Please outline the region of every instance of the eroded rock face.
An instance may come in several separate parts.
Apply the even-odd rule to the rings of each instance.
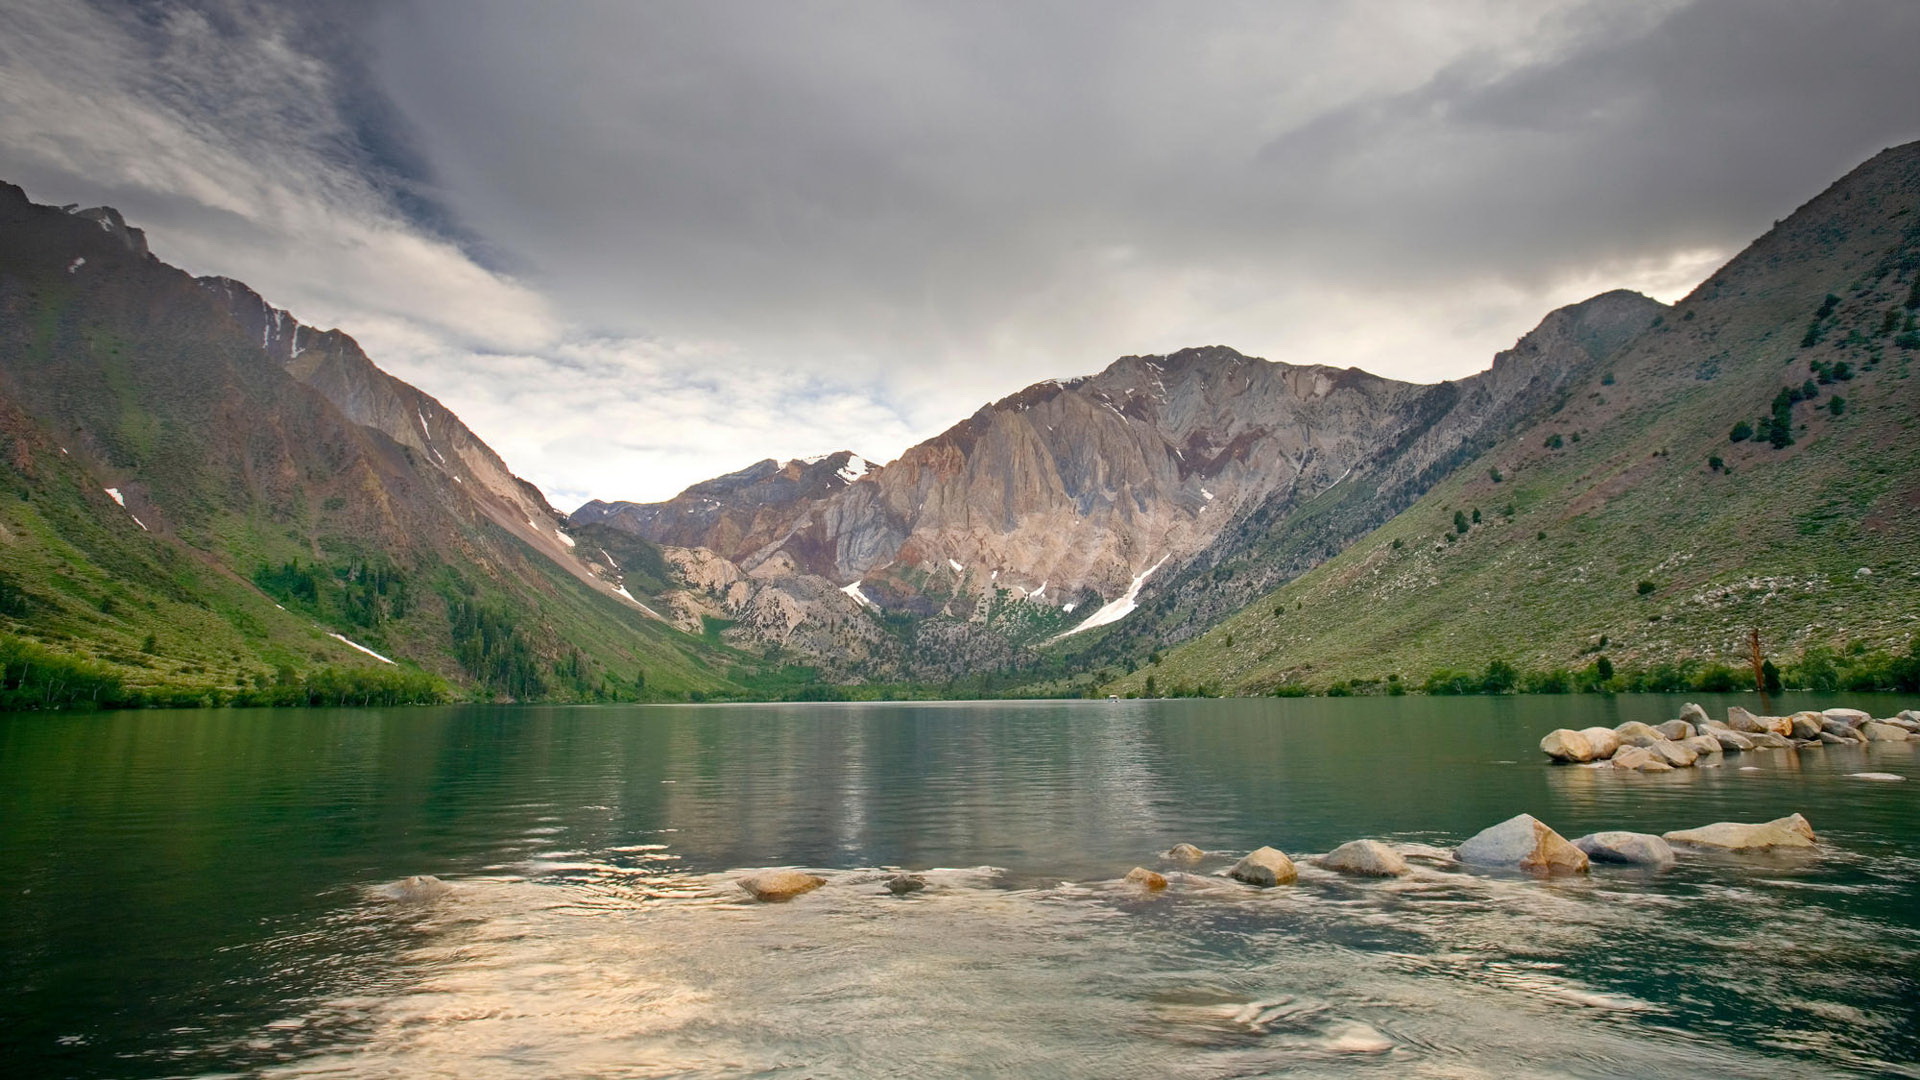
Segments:
[[[1228,876],[1258,886],[1267,887],[1294,882],[1297,878],[1297,869],[1289,857],[1275,848],[1263,846],[1244,857],[1228,871]]]
[[[788,900],[819,888],[826,883],[826,878],[796,870],[783,868],[759,871],[739,878],[736,883],[757,900],[764,902],[778,902]]]
[[[1670,845],[1661,837],[1650,834],[1622,831],[1606,831],[1577,838],[1571,842],[1589,857],[1591,861],[1661,867],[1675,863],[1675,855]]]
[[[1558,729],[1543,737],[1539,745],[1542,751],[1557,761],[1570,762],[1584,762],[1592,760],[1596,755],[1594,746],[1583,733],[1569,729]]]
[[[1318,865],[1326,869],[1355,876],[1386,877],[1402,876],[1410,872],[1410,867],[1399,853],[1384,843],[1369,839],[1360,839],[1343,844],[1318,860]]]
[[[1664,837],[1668,842],[1731,851],[1762,851],[1776,849],[1809,848],[1815,846],[1816,837],[1807,819],[1797,813],[1790,816],[1759,824],[1723,822],[1692,829],[1667,832]]]
[[[1535,817],[1523,813],[1480,832],[1456,849],[1454,858],[1463,864],[1482,867],[1516,869],[1538,874],[1585,873],[1589,871],[1589,857]]]
[[[1134,867],[1124,878],[1125,883],[1150,891],[1158,891],[1166,889],[1168,885],[1168,879],[1157,872],[1141,867]]]

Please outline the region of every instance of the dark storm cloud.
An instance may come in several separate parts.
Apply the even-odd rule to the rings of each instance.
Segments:
[[[0,170],[48,201],[114,201],[151,230],[162,257],[248,279],[277,302],[359,334],[380,361],[442,397],[555,497],[658,496],[756,457],[851,448],[881,459],[1027,381],[1097,369],[1116,355],[1220,342],[1275,359],[1357,365],[1404,378],[1448,378],[1476,369],[1554,306],[1620,285],[1674,298],[1797,204],[1880,147],[1920,136],[1920,4],[1886,2],[1370,0],[1348,3],[482,3],[454,0],[279,5],[213,0],[116,6],[18,0],[0,11]]]

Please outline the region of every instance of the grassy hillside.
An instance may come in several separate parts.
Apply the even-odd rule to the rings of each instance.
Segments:
[[[88,670],[106,679],[96,697],[157,701],[293,698],[301,688],[339,683],[411,687],[412,695],[573,701],[740,693],[733,669],[750,659],[665,626],[587,586],[492,521],[453,477],[379,431],[350,422],[317,391],[294,380],[202,285],[91,218],[30,204],[16,187],[0,192],[0,651],[10,650],[0,689],[15,704],[52,704]],[[399,662],[389,665],[332,634]]]
[[[1912,368],[1920,355],[1920,143],[1886,151],[1829,189],[1736,258],[1551,411],[1462,468],[1397,517],[1319,568],[1254,602],[1198,639],[1104,685],[1110,693],[1187,690],[1253,694],[1288,687],[1419,685],[1438,668],[1480,672],[1495,659],[1532,671],[1591,670],[1603,656],[1620,671],[1687,662],[1746,667],[1748,634],[1758,628],[1767,655],[1905,653],[1920,624],[1920,386]]]

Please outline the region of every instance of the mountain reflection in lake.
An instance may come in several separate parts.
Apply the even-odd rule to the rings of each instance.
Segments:
[[[1671,717],[1680,701],[1642,697],[299,711],[0,717],[1,1056],[19,1076],[585,1076],[1256,1075],[1920,1075],[1919,785],[1859,781],[1850,772],[1920,775],[1912,743],[1730,756],[1717,768],[1648,776],[1546,766],[1533,746],[1548,728]],[[1824,845],[1805,859],[1689,857],[1665,874],[1601,867],[1590,878],[1544,882],[1458,872],[1446,849],[1478,829],[1524,809],[1571,836],[1608,827],[1649,831],[1806,812]],[[1416,873],[1398,881],[1343,880],[1300,858],[1366,835],[1408,851]],[[1271,843],[1303,862],[1298,885],[1256,891],[1216,876],[1239,852]],[[787,904],[756,905],[732,883],[741,868],[802,865],[829,883]],[[425,900],[394,899],[394,881],[435,873],[455,888]],[[926,872],[927,890],[895,898],[882,885],[890,866]],[[1137,863],[1174,877],[1158,896],[1118,882]],[[1182,840],[1211,852],[1190,874],[1155,854]],[[1900,704],[1851,695],[1877,712]]]

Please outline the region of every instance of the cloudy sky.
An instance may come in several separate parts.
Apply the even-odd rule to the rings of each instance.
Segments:
[[[1475,372],[1553,307],[1623,285],[1670,301],[1834,178],[1883,147],[1920,137],[1920,3],[1805,0],[1220,2],[484,3],[477,0],[296,4],[8,0],[0,10],[0,174],[43,202],[118,205],[170,263],[242,279],[310,324],[345,328],[384,366],[441,398],[565,510],[590,497],[652,499],[756,460],[851,448],[880,461],[1030,381],[1096,371],[1118,356],[1219,343],[1274,360],[1349,366],[1426,382]]]

